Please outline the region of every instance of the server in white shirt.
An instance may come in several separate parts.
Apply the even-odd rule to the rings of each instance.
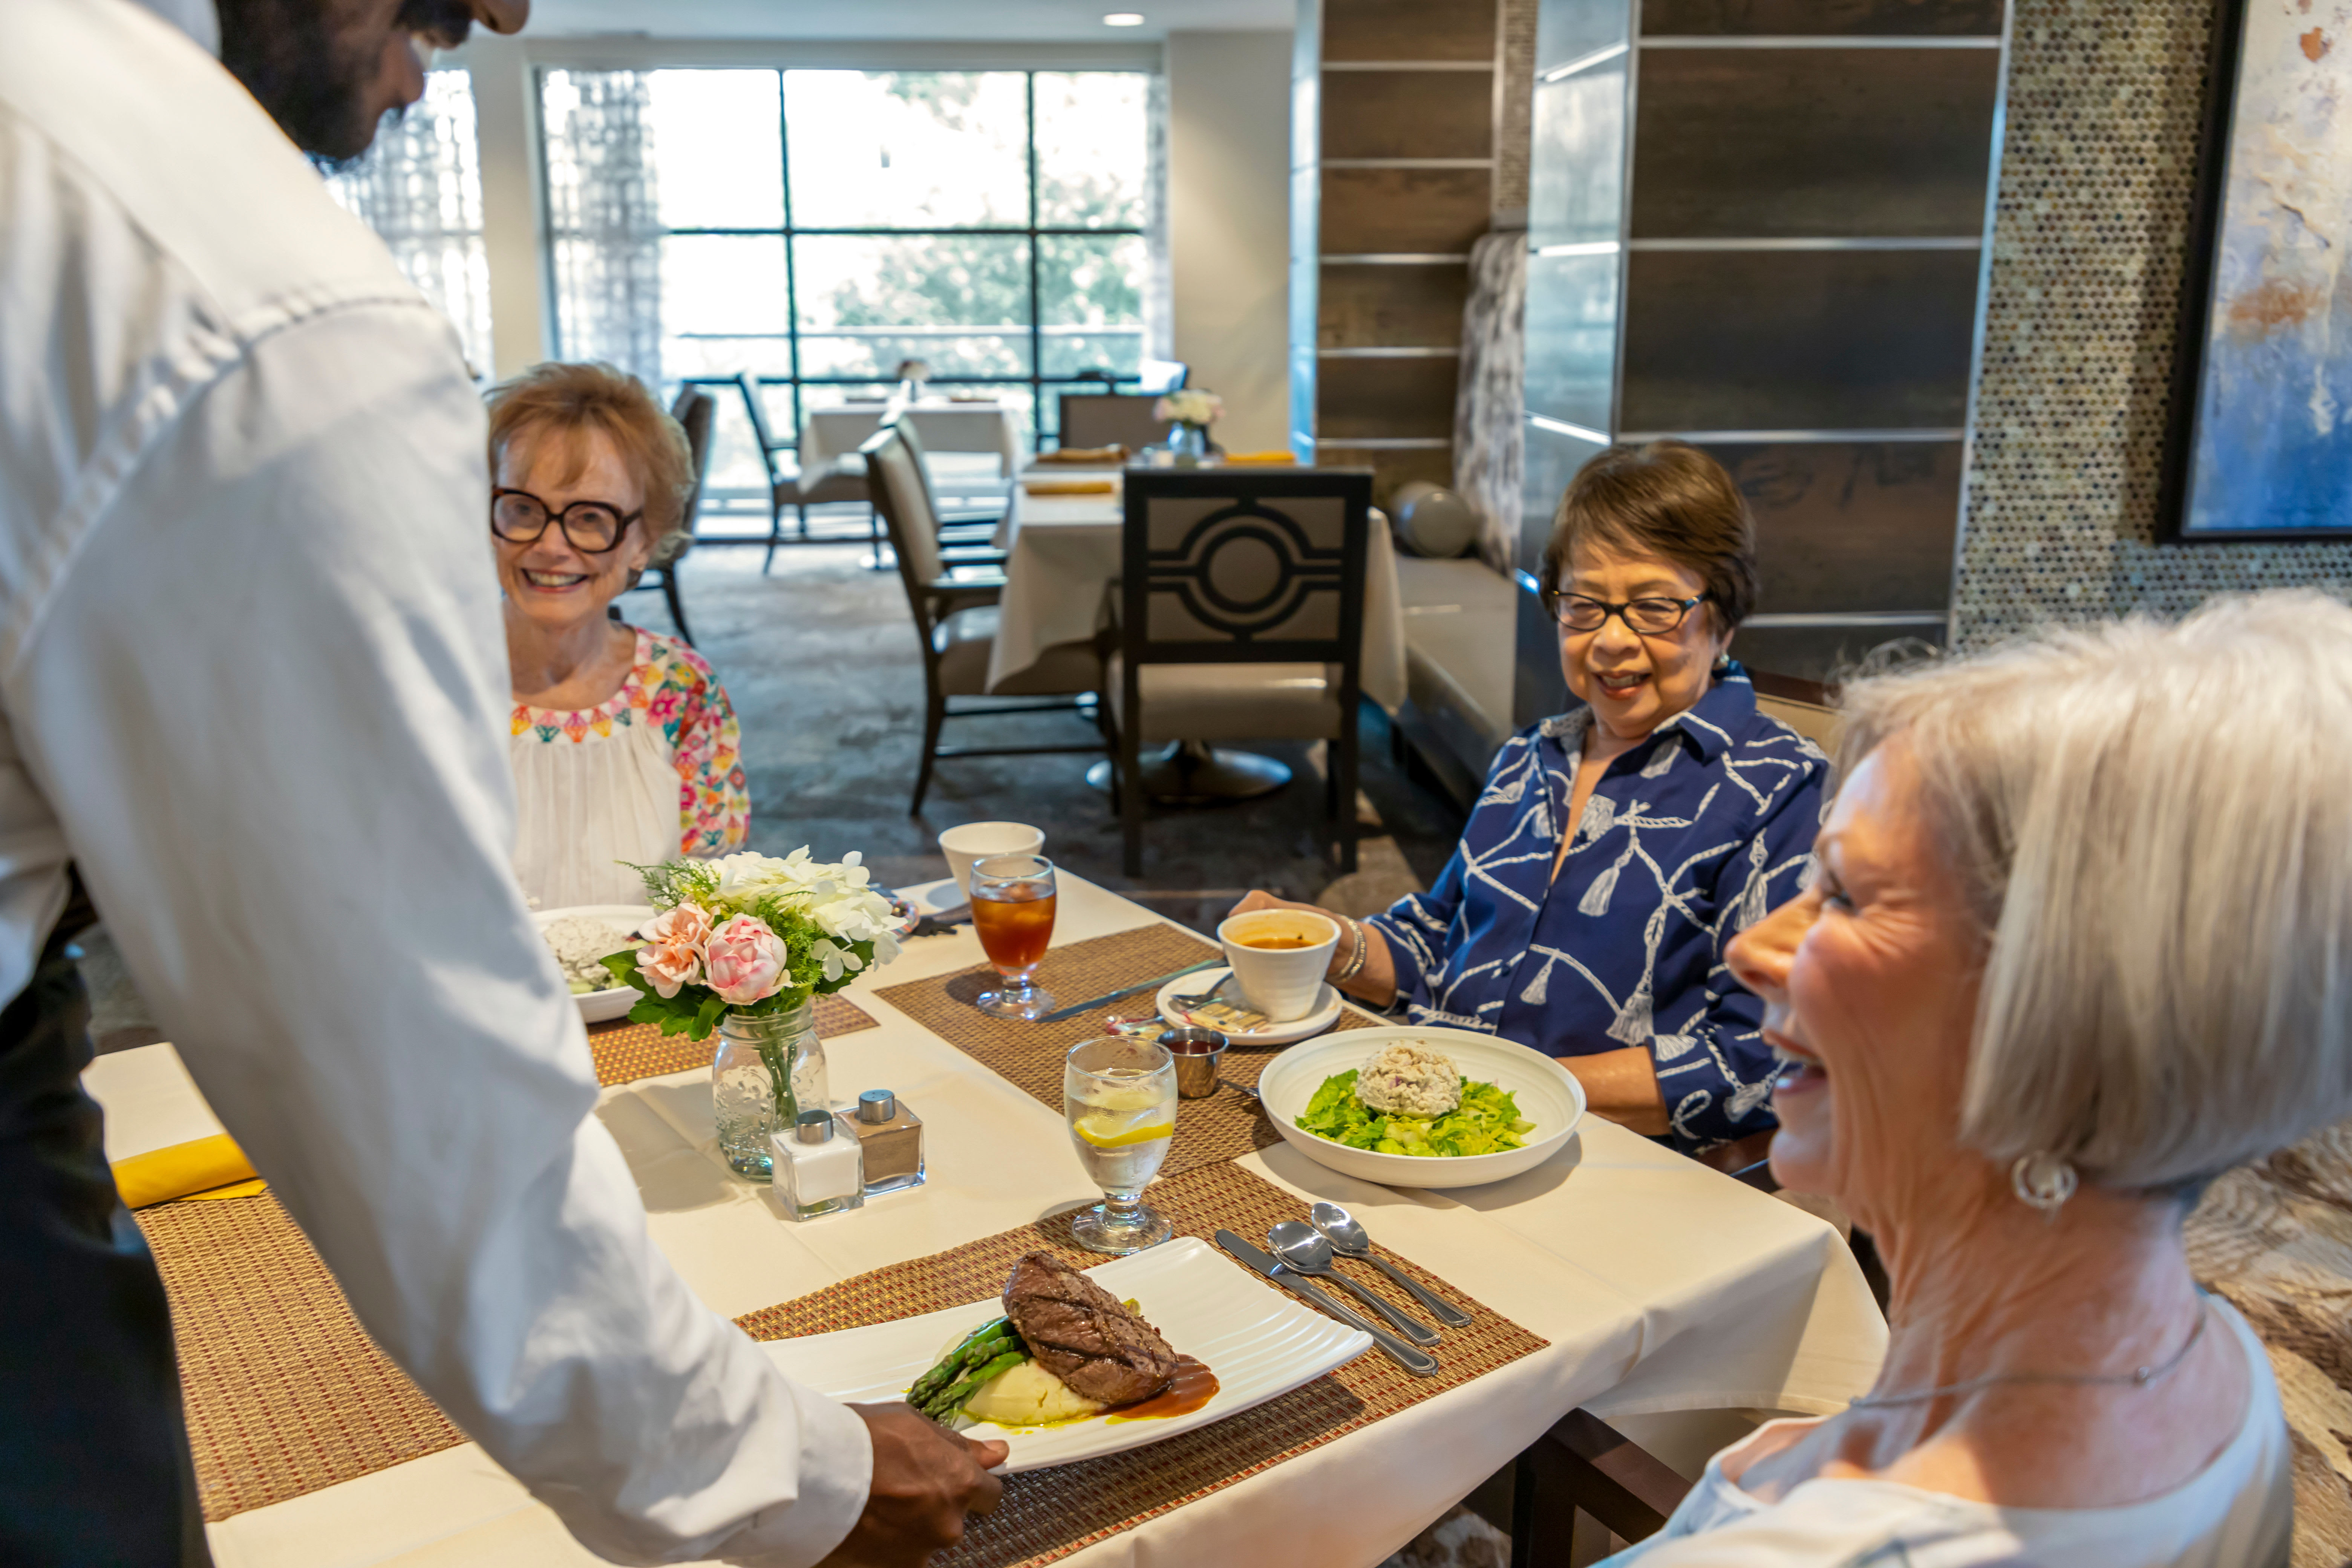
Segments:
[[[619,1562],[918,1563],[995,1499],[998,1446],[964,1444],[898,1406],[842,1407],[783,1380],[740,1332],[694,1300],[648,1239],[635,1182],[601,1124],[581,1025],[513,882],[504,651],[487,527],[483,416],[451,334],[371,235],[332,204],[300,150],[348,157],[423,86],[414,39],[453,44],[474,20],[512,31],[528,0],[10,0],[0,15],[0,1560],[14,1565],[202,1562],[162,1291],[135,1226],[119,1208],[78,1072],[89,1050],[57,939],[74,865],[204,1093],[325,1258],[369,1331],[462,1426],[597,1552]]]

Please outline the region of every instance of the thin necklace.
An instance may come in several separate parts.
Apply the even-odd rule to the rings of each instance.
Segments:
[[[2099,1384],[2126,1384],[2143,1388],[2177,1368],[2200,1341],[2210,1315],[2201,1291],[2196,1325],[2182,1346],[2160,1364],[2139,1367],[2129,1373],[2105,1374],[2034,1373],[1992,1373],[1950,1384],[1906,1393],[1859,1397],[1850,1401],[1849,1410],[1913,1403],[1937,1397],[1962,1394],[2003,1383],[2082,1385]]]

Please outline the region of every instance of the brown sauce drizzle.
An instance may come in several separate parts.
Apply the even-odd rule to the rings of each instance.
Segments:
[[[1180,1355],[1175,1372],[1168,1387],[1151,1398],[1115,1409],[1107,1419],[1115,1422],[1175,1417],[1197,1411],[1212,1400],[1221,1388],[1213,1370],[1189,1355]]]

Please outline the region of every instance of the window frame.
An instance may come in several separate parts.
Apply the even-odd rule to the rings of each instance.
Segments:
[[[1140,383],[1140,374],[1045,374],[1041,242],[1055,238],[1150,239],[1149,224],[1087,226],[1040,224],[1037,75],[1130,75],[1148,79],[1152,73],[1139,67],[1109,64],[924,66],[742,65],[562,65],[550,61],[534,72],[535,97],[544,92],[544,71],[742,69],[772,72],[776,77],[782,226],[662,226],[661,237],[778,237],[784,252],[786,376],[753,374],[753,384],[763,392],[781,385],[790,392],[789,445],[796,452],[810,405],[804,387],[871,387],[887,383],[887,376],[808,375],[803,369],[802,339],[855,335],[803,326],[801,317],[796,240],[801,238],[995,237],[1023,240],[1027,247],[1028,374],[937,376],[940,387],[1027,387],[1031,397],[1030,440],[1033,451],[1042,451],[1050,431],[1058,441],[1058,404],[1048,409],[1048,389],[1097,388],[1108,393]],[[794,70],[843,70],[869,75],[1020,75],[1023,79],[1026,204],[1025,225],[803,226],[794,222],[788,75]],[[737,376],[689,374],[674,378],[677,386],[733,387]],[[774,342],[780,334],[765,333],[677,333],[678,338]],[[1095,328],[1097,333],[1132,331],[1140,358],[1148,357],[1147,325],[1140,318],[1132,328]],[[550,322],[559,358],[566,352],[560,312],[551,310]],[[548,253],[551,264],[554,232],[549,231]],[[543,163],[547,145],[542,134],[540,152]]]

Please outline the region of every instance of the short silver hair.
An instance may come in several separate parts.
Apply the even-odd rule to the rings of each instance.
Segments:
[[[2088,1180],[2120,1188],[2189,1186],[2352,1114],[2352,609],[2310,590],[2220,598],[2171,627],[2137,617],[2080,630],[2051,630],[1984,653],[1849,684],[1840,773],[1898,736],[1916,760],[1927,823],[1966,887],[1985,941],[1982,985],[1961,1114],[1963,1141],[2000,1163],[2041,1151],[2069,1159]]]

